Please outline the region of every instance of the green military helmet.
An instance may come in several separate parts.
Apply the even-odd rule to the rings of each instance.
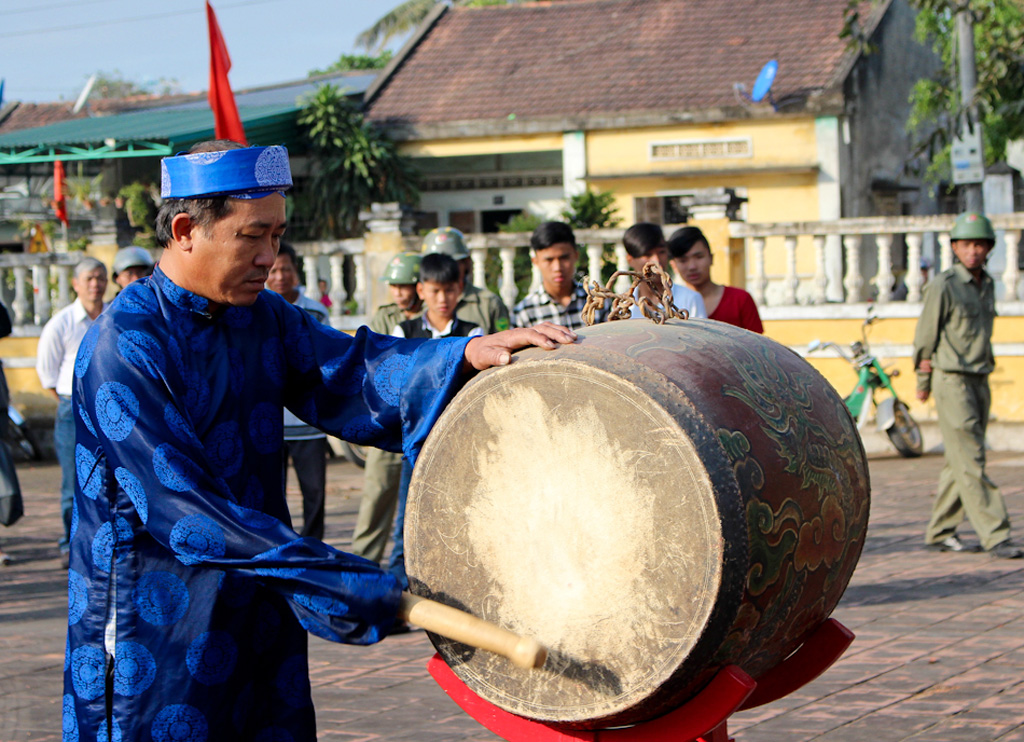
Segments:
[[[463,233],[458,229],[451,227],[434,228],[426,235],[422,244],[422,254],[442,253],[448,255],[456,260],[462,260],[470,257]]]
[[[412,252],[402,252],[394,256],[388,264],[381,281],[388,284],[414,284],[418,282],[419,278],[420,265],[422,258],[420,254]]]
[[[958,216],[950,234],[950,240],[957,240],[964,239],[971,240],[985,240],[996,241],[996,236],[990,221],[985,215],[975,212],[966,212]]]

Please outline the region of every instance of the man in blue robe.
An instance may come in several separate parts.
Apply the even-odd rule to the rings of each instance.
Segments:
[[[472,340],[405,341],[360,329],[353,338],[323,325],[263,287],[285,227],[284,189],[292,185],[287,155],[282,147],[240,149],[215,141],[163,162],[163,201],[156,227],[165,249],[154,275],[127,286],[84,338],[75,365],[76,487],[69,580],[69,636],[65,661],[64,740],[305,742],[317,738],[307,669],[307,632],[332,641],[366,644],[378,641],[394,622],[400,593],[395,579],[369,562],[293,532],[281,481],[282,407],[342,439],[416,455],[429,429],[470,370],[508,363],[512,349],[528,344],[551,348],[574,337],[553,327],[536,332],[516,330]]]

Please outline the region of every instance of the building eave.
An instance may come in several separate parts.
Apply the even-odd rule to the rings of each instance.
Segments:
[[[412,124],[399,120],[379,120],[372,122],[387,132],[392,139],[402,142],[547,134],[569,131],[596,131],[618,129],[648,128],[679,125],[771,120],[789,120],[823,116],[838,116],[844,113],[844,102],[841,90],[835,89],[810,94],[800,107],[788,108],[783,100],[777,104],[784,110],[776,111],[769,105],[739,105],[684,111],[677,109],[654,111],[597,113],[567,116],[490,119]]]

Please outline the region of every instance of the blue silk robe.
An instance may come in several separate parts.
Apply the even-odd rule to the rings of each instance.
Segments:
[[[65,661],[64,740],[305,742],[316,737],[307,666],[307,632],[332,641],[366,644],[380,640],[394,619],[400,594],[395,579],[374,564],[293,532],[285,499],[280,464],[283,404],[308,422],[348,440],[414,454],[459,383],[465,340],[405,341],[360,330],[354,338],[320,324],[276,294],[264,291],[252,307],[232,307],[211,317],[206,300],[175,285],[158,269],[151,278],[128,286],[84,338],[75,366],[76,458],[77,476],[69,583],[69,635]]]

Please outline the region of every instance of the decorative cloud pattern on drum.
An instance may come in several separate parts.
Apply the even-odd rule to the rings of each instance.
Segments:
[[[158,268],[151,280],[130,285],[98,319],[84,341],[76,373],[76,493],[73,512],[72,567],[68,574],[69,628],[62,709],[65,740],[101,738],[207,742],[217,739],[300,740],[316,736],[305,660],[306,631],[338,642],[369,643],[378,640],[394,619],[399,590],[393,577],[316,541],[300,538],[291,526],[281,480],[282,400],[287,390],[307,415],[336,435],[356,429],[362,442],[417,452],[438,411],[455,391],[465,340],[439,341],[422,353],[424,343],[323,329],[275,294],[263,293],[254,305],[210,314],[207,300],[174,285]],[[274,727],[255,713],[254,686],[289,706],[288,725]],[[109,646],[116,647],[110,724],[103,716]],[[116,643],[106,641],[107,595],[117,592]],[[387,403],[372,391],[380,368]],[[345,359],[321,368],[315,359]],[[247,692],[249,713],[237,714]]]

